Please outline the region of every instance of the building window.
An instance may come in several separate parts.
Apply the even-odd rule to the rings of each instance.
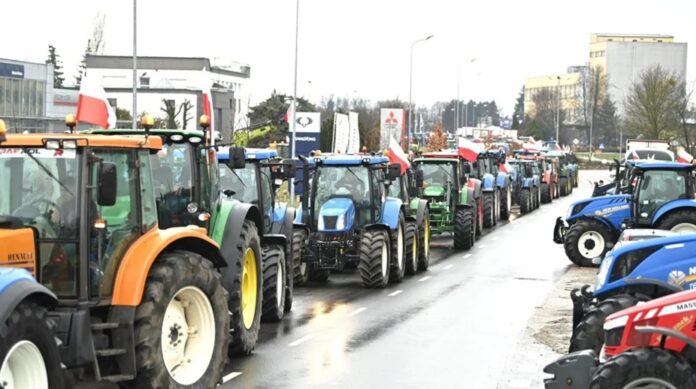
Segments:
[[[115,109],[117,108],[117,99],[115,98],[109,98],[107,99],[110,106]]]
[[[142,87],[149,88],[150,84],[150,78],[148,77],[140,77],[140,87]]]

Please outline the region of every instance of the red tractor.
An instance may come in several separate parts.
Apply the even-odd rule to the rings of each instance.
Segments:
[[[541,187],[541,204],[550,203],[555,198],[559,198],[558,177],[558,160],[553,158],[548,158],[540,157],[543,171],[540,189]]]
[[[586,350],[566,355],[545,368],[545,372],[555,374],[555,378],[544,381],[547,389],[558,388],[594,388],[673,388],[677,389],[696,388],[696,290],[689,290],[660,298],[624,310],[609,316],[604,323],[605,345],[598,360],[593,350]]]

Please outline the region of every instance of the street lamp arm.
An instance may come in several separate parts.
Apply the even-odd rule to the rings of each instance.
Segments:
[[[413,68],[413,50],[415,45],[420,42],[426,41],[435,36],[431,34],[425,38],[419,39],[413,42],[410,48],[409,74],[409,92],[408,115],[408,122],[407,143],[407,147],[410,147],[411,140],[412,134],[411,126],[412,118],[412,90]]]

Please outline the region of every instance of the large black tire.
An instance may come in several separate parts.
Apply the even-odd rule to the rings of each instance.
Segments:
[[[476,236],[477,238],[482,235],[485,216],[481,216],[479,212],[483,213],[484,203],[482,198],[477,198],[479,199],[475,199],[475,208]]]
[[[455,210],[454,225],[454,248],[458,250],[467,250],[474,246],[475,240],[475,217],[473,208],[459,208]]]
[[[418,240],[419,238],[418,247],[418,271],[425,271],[428,269],[430,261],[430,246],[431,232],[429,222],[430,222],[429,215],[429,211],[426,207],[423,217],[423,221],[418,228]]]
[[[571,225],[565,234],[564,247],[566,254],[571,261],[578,266],[587,267],[597,266],[592,263],[592,259],[596,257],[604,257],[609,248],[613,243],[611,233],[605,225],[595,220],[581,220]]]
[[[523,214],[529,213],[533,208],[531,203],[532,201],[530,194],[530,190],[528,189],[521,189],[519,203],[520,201],[520,213]]]
[[[303,241],[302,240],[302,235],[306,232],[302,229],[293,229],[292,238],[289,244],[288,250],[285,257],[285,279],[286,277],[285,286],[286,288],[285,295],[284,313],[291,312],[294,298],[294,289],[295,279],[298,273],[301,273],[301,257]]]
[[[561,196],[566,196],[570,194],[569,190],[568,189],[568,178],[564,177],[563,177],[559,179],[560,195]]]
[[[554,189],[553,198],[556,199],[560,198],[560,186],[558,182],[557,181],[554,185]]]
[[[405,267],[405,271],[407,275],[413,275],[418,271],[419,249],[419,243],[418,228],[414,222],[411,222],[406,224],[406,248],[404,257]]]
[[[500,201],[501,206],[500,207],[500,220],[509,220],[512,203],[512,194],[509,186],[504,190],[504,194]]]
[[[683,356],[667,350],[656,348],[636,348],[628,350],[609,359],[601,364],[593,376],[590,389],[637,387],[630,384],[639,380],[644,386],[639,387],[654,387],[647,384],[656,383],[655,387],[664,387],[665,382],[676,388],[696,388],[696,368]]]
[[[233,259],[232,269],[234,280],[232,290],[230,290],[229,309],[232,314],[230,326],[232,333],[232,342],[230,348],[230,355],[249,355],[253,352],[258,338],[262,308],[263,277],[262,254],[259,237],[256,225],[251,220],[244,220],[240,236]],[[245,323],[242,307],[243,295],[242,295],[244,259],[246,251],[250,249],[254,256],[253,261],[256,267],[256,296],[253,313],[248,315],[248,322]]]
[[[17,306],[0,326],[0,361],[3,365],[7,362],[14,373],[21,373],[14,376],[16,388],[30,388],[40,377],[35,376],[43,373],[38,366],[28,366],[21,363],[16,352],[11,355],[7,354],[20,342],[31,342],[40,352],[45,368],[45,381],[50,389],[61,389],[65,387],[64,375],[61,365],[61,358],[53,331],[53,324],[47,317],[47,309],[30,300],[25,300]],[[6,384],[0,383],[1,388]],[[9,355],[10,360],[6,361]]]
[[[382,230],[370,230],[362,233],[360,244],[360,259],[358,268],[364,287],[381,288],[387,286],[389,280],[390,266],[389,246],[390,242],[387,232]]]
[[[600,302],[594,307],[587,312],[574,330],[570,342],[569,352],[591,349],[595,351],[598,355],[604,343],[604,334],[603,326],[606,318],[610,315],[629,307],[635,306],[639,300],[630,295],[624,294],[620,294],[604,300]]]
[[[302,262],[302,258],[307,238],[307,233],[304,229],[293,230],[293,240],[292,244],[293,252],[293,263],[294,281],[294,285],[305,285],[309,279],[309,270],[307,264]]]
[[[540,207],[541,203],[541,195],[540,188],[538,187],[534,187],[533,189],[533,193],[534,209],[538,209]]]
[[[405,274],[406,233],[405,220],[403,214],[400,214],[397,229],[391,232],[391,244],[390,251],[391,255],[390,266],[391,266],[390,273],[390,281],[397,283],[402,282]],[[401,238],[401,242],[399,242],[399,235]]]
[[[483,194],[484,210],[484,220],[483,227],[488,229],[494,227],[494,219],[495,215],[494,208],[495,196],[493,192],[487,192]]]
[[[544,204],[550,203],[552,200],[552,198],[550,190],[550,185],[545,183],[542,183],[540,187],[541,189],[541,203]]]
[[[134,327],[137,376],[132,383],[135,388],[213,388],[220,382],[227,357],[230,333],[227,294],[220,281],[220,275],[213,267],[211,262],[197,254],[185,251],[173,251],[161,255],[151,267],[143,295],[141,304],[136,308]],[[200,332],[214,332],[215,338],[210,361],[206,370],[196,382],[189,384],[183,384],[176,381],[171,372],[166,366],[162,351],[166,348],[162,343],[163,337],[175,343],[182,334],[177,332],[180,328],[177,323],[169,328],[163,328],[168,317],[167,308],[184,289],[194,287],[204,294],[212,310],[215,328],[198,328]],[[195,358],[206,358],[206,355],[196,355]],[[169,332],[167,338],[162,335]],[[170,370],[175,371],[176,366]]]
[[[493,216],[493,226],[496,226],[500,218],[500,206],[501,198],[500,191],[496,188],[498,187],[494,187],[494,195]]]
[[[661,229],[677,231],[678,232],[685,232],[691,229],[696,231],[696,210],[688,209],[681,210],[670,213],[666,216],[661,218],[657,224],[657,228]]]
[[[285,257],[283,248],[275,245],[270,245],[263,248],[263,280],[262,321],[267,322],[278,322],[282,320],[285,312],[285,302],[287,290],[286,288],[287,276]]]

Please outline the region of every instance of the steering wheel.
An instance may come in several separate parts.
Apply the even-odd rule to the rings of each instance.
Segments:
[[[46,204],[46,206],[44,210],[44,214],[48,212],[49,207],[58,208],[56,203],[50,200],[46,199],[37,199],[28,204],[31,206],[35,206],[39,209],[38,205],[41,204]]]

